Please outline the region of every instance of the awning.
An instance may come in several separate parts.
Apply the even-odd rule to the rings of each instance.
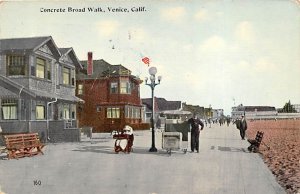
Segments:
[[[1,86],[0,87],[0,98],[18,98],[18,95],[7,89]]]
[[[162,111],[163,114],[174,115],[188,115],[193,114],[189,111],[177,110],[165,110],[167,111]]]
[[[85,102],[81,99],[75,96],[66,94],[64,95],[52,93],[50,93],[43,91],[31,90],[32,92],[36,94],[37,97],[42,97],[47,98],[54,99],[58,98],[56,99],[60,100],[74,102],[83,102],[81,103]]]

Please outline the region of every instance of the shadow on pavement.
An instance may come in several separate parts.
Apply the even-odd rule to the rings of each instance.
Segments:
[[[80,152],[91,152],[96,153],[113,154],[118,154],[115,152],[113,147],[107,146],[83,146],[78,148],[71,151]],[[159,150],[156,152],[149,152],[149,149],[151,148],[137,147],[133,147],[133,151],[128,154],[141,154],[142,154],[164,156],[168,156],[167,152],[164,150]],[[118,153],[120,154],[127,154],[129,153],[120,152]]]
[[[218,150],[220,151],[233,152],[242,152],[249,153],[249,151],[245,150],[247,149],[242,148],[228,147],[218,146]],[[215,149],[214,145],[213,147],[212,145],[211,149]]]

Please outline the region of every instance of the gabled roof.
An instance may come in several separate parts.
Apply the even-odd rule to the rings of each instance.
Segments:
[[[162,98],[156,98],[155,96],[155,100],[154,102],[156,107],[154,108],[158,109],[157,111],[177,110],[179,110],[181,107],[181,101],[167,101],[166,99]],[[146,107],[148,110],[152,110],[152,98],[146,98],[142,99],[142,104],[146,105]]]
[[[84,71],[80,72],[80,73],[77,78],[78,79],[84,79],[86,78],[91,79],[95,79],[100,77],[113,76],[127,75],[131,75],[131,71],[125,67],[121,65],[113,65],[109,63],[102,59],[98,60],[93,60],[93,74],[90,76],[88,76],[86,72],[87,66],[87,61],[85,60],[81,61]]]
[[[82,69],[83,69],[83,67],[81,63],[77,57],[72,47],[68,48],[59,48],[59,50],[62,56],[66,55],[70,55],[69,56],[73,61],[76,67]]]
[[[56,45],[51,36],[45,36],[43,37],[36,37],[18,38],[4,39],[0,39],[0,50],[1,52],[6,51],[14,51],[23,50],[35,51],[45,44],[48,44],[50,49],[57,58],[59,58],[61,55]]]
[[[45,37],[40,37],[22,38],[3,39],[0,39],[0,49],[3,50],[32,50],[36,48],[41,46],[44,43],[51,39],[50,35]]]

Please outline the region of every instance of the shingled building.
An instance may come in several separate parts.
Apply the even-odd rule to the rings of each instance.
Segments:
[[[0,117],[0,124],[4,134],[37,132],[43,141],[50,141],[54,142],[63,141],[79,141],[80,137],[80,132],[77,126],[76,115],[76,104],[82,100],[75,96],[75,90],[76,84],[75,75],[75,71],[82,68],[81,64],[72,48],[65,48],[61,49],[57,47],[51,36],[44,37],[17,38],[11,39],[0,39],[0,108],[1,112]]]

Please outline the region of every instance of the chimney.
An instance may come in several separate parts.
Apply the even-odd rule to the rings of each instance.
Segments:
[[[92,55],[93,53],[92,52],[88,52],[88,56],[87,67],[87,73],[89,76],[93,74],[93,59]]]

